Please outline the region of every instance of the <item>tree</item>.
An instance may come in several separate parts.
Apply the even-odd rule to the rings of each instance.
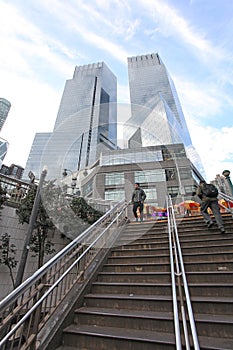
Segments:
[[[38,268],[42,266],[43,264],[45,254],[50,254],[54,252],[52,241],[48,240],[48,230],[54,227],[54,223],[58,226],[63,226],[64,232],[69,230],[70,226],[72,226],[72,230],[75,232],[75,236],[79,234],[103,215],[103,213],[88,205],[84,198],[80,197],[72,198],[71,202],[66,199],[62,188],[55,185],[55,181],[49,181],[43,189],[42,194],[42,199],[35,224],[34,234],[32,236],[30,244],[30,248],[38,257]],[[21,202],[16,212],[19,217],[19,223],[29,223],[31,213],[36,193],[36,185],[29,190],[29,191],[26,197]],[[73,223],[73,215],[78,218],[77,222]],[[71,235],[70,238],[75,237]]]
[[[0,210],[2,210],[4,202],[6,201],[6,192],[2,187],[1,182],[0,184]]]
[[[89,224],[92,224],[96,221],[103,215],[103,213],[95,209],[87,203],[83,197],[76,197],[75,199],[74,197],[71,203],[71,207],[75,214],[76,215]]]
[[[0,239],[0,264],[6,265],[9,270],[10,274],[10,276],[13,286],[14,289],[15,287],[15,283],[14,279],[13,270],[17,265],[17,260],[15,259],[16,251],[16,246],[12,243],[10,243],[10,238],[11,236],[6,233],[2,235]]]
[[[33,256],[38,256],[38,269],[43,265],[45,255],[51,254],[56,251],[53,248],[53,244],[48,238],[48,234],[49,230],[53,228],[54,226],[52,221],[48,215],[41,201],[40,203],[37,217],[35,222],[34,229],[31,239],[30,246],[31,251],[36,254]],[[19,223],[23,224],[24,223],[29,223],[30,218],[36,194],[36,190],[37,190],[36,186],[32,186],[29,190],[25,198],[23,198],[16,212],[19,218]]]

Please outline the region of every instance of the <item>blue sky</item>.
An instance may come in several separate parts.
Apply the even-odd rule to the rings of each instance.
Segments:
[[[4,163],[8,165],[14,163],[25,166],[35,133],[40,132],[52,131],[66,79],[72,78],[75,65],[80,65],[104,61],[118,78],[118,103],[129,103],[127,57],[156,52],[160,55],[174,81],[188,126],[193,143],[203,162],[207,180],[211,180],[225,169],[229,169],[233,175],[233,40],[233,1],[229,0],[88,0],[84,1],[78,0],[0,0],[0,96],[9,100],[12,105],[8,118],[0,135],[11,143]]]

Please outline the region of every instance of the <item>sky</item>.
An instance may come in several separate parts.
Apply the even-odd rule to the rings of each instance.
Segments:
[[[71,0],[0,0],[0,96],[10,101],[12,105],[7,119],[1,131],[0,136],[9,142],[9,149],[3,163],[7,165],[16,164],[25,167],[35,133],[52,131],[56,118],[66,79],[72,79],[75,66],[104,61],[116,76],[118,81],[118,103],[129,103],[127,57],[153,53],[158,53],[166,66],[175,84],[193,143],[203,163],[207,181],[212,180],[226,168],[233,174],[233,20],[233,0]]]

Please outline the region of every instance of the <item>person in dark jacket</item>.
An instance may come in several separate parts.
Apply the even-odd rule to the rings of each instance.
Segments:
[[[136,221],[138,221],[137,210],[139,207],[140,215],[140,220],[142,223],[143,219],[143,211],[144,203],[143,205],[145,198],[146,200],[146,195],[143,189],[141,188],[139,183],[135,183],[135,188],[132,195],[133,213],[136,219]]]
[[[219,229],[221,233],[225,233],[225,228],[224,230],[223,222],[219,207],[217,195],[213,197],[208,197],[205,193],[206,182],[202,180],[201,180],[198,187],[196,191],[196,195],[201,199],[201,212],[205,222],[206,222],[208,228],[211,228],[214,224],[208,212],[208,208],[210,208],[214,216]]]

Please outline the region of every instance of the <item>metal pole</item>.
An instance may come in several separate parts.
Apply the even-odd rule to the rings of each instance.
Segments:
[[[178,179],[179,187],[179,191],[181,196],[181,200],[183,201],[185,200],[184,195],[185,195],[185,191],[181,181],[180,173],[178,163],[177,165],[177,161],[175,153],[171,154],[173,155],[174,161],[176,168]]]
[[[45,169],[44,169],[41,174],[39,183],[38,185],[36,194],[31,214],[27,233],[24,244],[17,274],[16,278],[15,287],[16,288],[22,283],[25,267],[27,260],[29,250],[29,246],[36,219],[37,218],[40,202],[41,196],[40,194],[43,183],[47,174],[47,170]]]
[[[226,179],[228,183],[231,193],[232,197],[233,195],[233,186],[231,180],[229,176],[226,176]]]

